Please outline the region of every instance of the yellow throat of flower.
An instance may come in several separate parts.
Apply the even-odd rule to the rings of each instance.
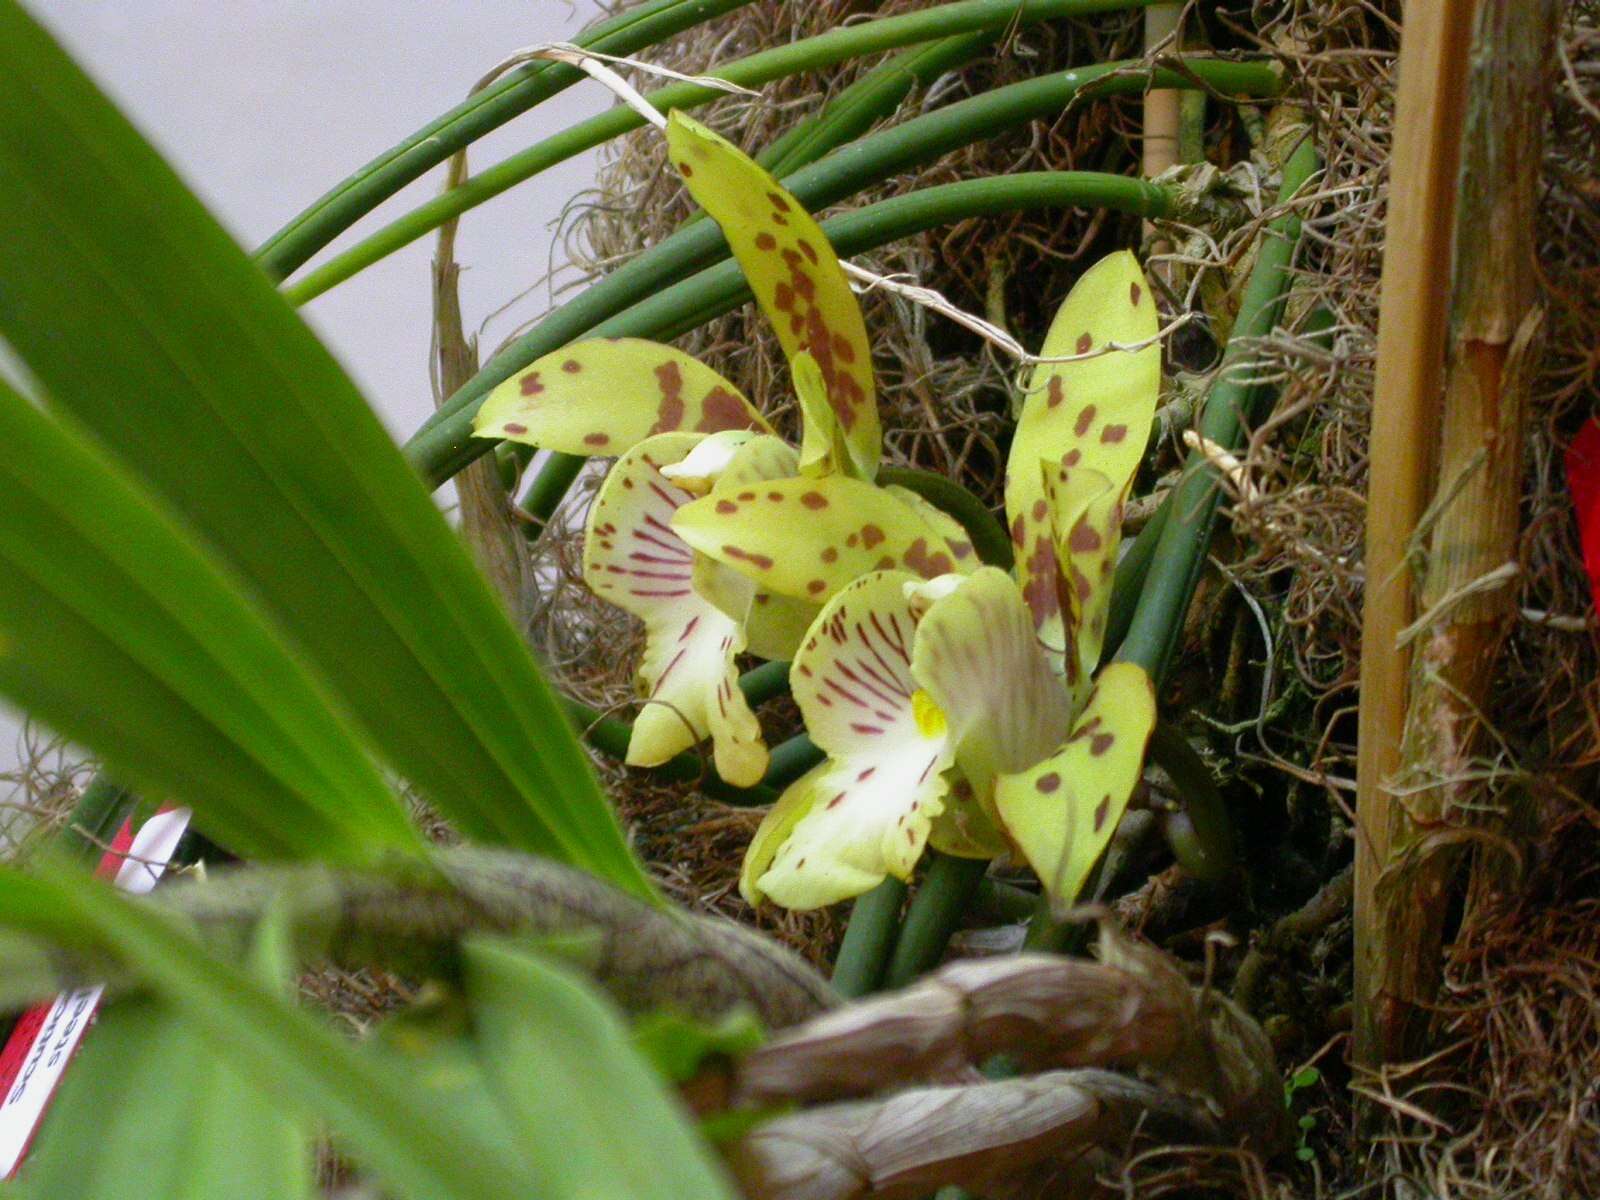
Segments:
[[[913,715],[919,731],[925,738],[932,739],[941,737],[945,734],[948,724],[946,716],[942,709],[926,690],[918,688],[911,697]]]

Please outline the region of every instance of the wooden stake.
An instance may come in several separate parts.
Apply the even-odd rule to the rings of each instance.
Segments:
[[[1469,116],[1468,69],[1474,0],[1423,3],[1408,4],[1402,40],[1372,427],[1359,735],[1356,871],[1356,1060],[1370,1068],[1415,1051],[1416,1015],[1437,990],[1446,902],[1458,844],[1442,820],[1467,797],[1461,779],[1475,747],[1477,717],[1514,594],[1509,586],[1471,588],[1514,557],[1520,480],[1522,375],[1533,299],[1532,220],[1543,90],[1557,0],[1482,0]],[[1425,536],[1429,547],[1419,607],[1426,617],[1414,666],[1407,632],[1416,617],[1410,561]],[[1453,232],[1460,229],[1447,387],[1443,378]],[[1424,524],[1435,446],[1440,446],[1435,507]]]

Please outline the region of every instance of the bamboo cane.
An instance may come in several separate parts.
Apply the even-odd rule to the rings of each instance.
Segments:
[[[1355,910],[1355,1054],[1358,1062],[1373,1066],[1384,1054],[1380,1031],[1391,1024],[1384,1013],[1382,913],[1374,901],[1379,874],[1392,857],[1390,827],[1394,797],[1388,787],[1397,767],[1405,717],[1410,655],[1397,640],[1416,615],[1406,554],[1425,510],[1438,422],[1449,289],[1441,285],[1449,270],[1474,0],[1442,0],[1426,4],[1413,1],[1406,9],[1401,44],[1373,404],[1360,689]]]
[[[1362,775],[1363,828],[1380,854],[1358,870],[1359,1016],[1358,1044],[1365,1062],[1392,1061],[1420,1050],[1426,1008],[1438,991],[1447,909],[1473,808],[1481,808],[1486,787],[1472,767],[1482,736],[1481,716],[1504,635],[1513,617],[1524,416],[1538,329],[1534,223],[1546,87],[1560,5],[1558,0],[1482,0],[1476,25],[1461,163],[1455,263],[1435,498],[1414,540],[1428,539],[1419,597],[1422,616],[1399,633],[1400,644],[1371,664],[1386,671],[1413,646],[1408,708],[1395,770]],[[1368,683],[1363,659],[1363,719],[1381,697]],[[1391,751],[1387,740],[1369,748],[1363,724],[1362,763],[1376,765],[1366,751]],[[1385,581],[1369,550],[1368,583],[1375,588]],[[1378,433],[1374,431],[1373,495],[1390,495],[1378,489]],[[1384,641],[1368,641],[1369,652],[1388,648],[1396,631],[1384,628]],[[1381,698],[1385,720],[1393,716],[1392,693]],[[1441,303],[1446,293],[1436,282],[1432,299]]]

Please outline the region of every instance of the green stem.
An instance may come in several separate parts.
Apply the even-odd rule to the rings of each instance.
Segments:
[[[256,259],[272,278],[282,280],[382,202],[462,148],[587,76],[574,66],[543,61],[517,68],[366,164],[295,217],[259,248]],[[646,0],[578,37],[576,44],[610,54],[627,55],[751,2],[747,0]]]
[[[1115,654],[1125,637],[1146,582],[1155,550],[1167,521],[1171,506],[1170,493],[1139,532],[1119,561],[1115,572],[1109,605],[1107,630],[1103,643],[1102,660]]]
[[[965,0],[955,3],[848,26],[731,62],[715,71],[718,77],[747,87],[890,49],[977,30],[998,30],[1020,20],[1036,20],[1137,6],[1149,0]],[[562,162],[643,125],[643,118],[623,105],[553,135],[485,170],[407,213],[323,264],[286,290],[293,303],[304,303],[455,217]],[[661,112],[697,107],[726,94],[712,87],[679,82],[649,93],[648,98]],[[1163,86],[1186,86],[1178,81]]]
[[[581,336],[640,337],[668,340],[736,307],[751,296],[737,262],[725,260],[673,285],[645,293],[648,298],[626,307],[640,292],[629,286],[618,296],[611,285],[627,271],[625,267],[553,313],[489,364],[414,435],[404,448],[416,468],[435,487],[494,446],[493,439],[474,439],[470,428],[473,415],[489,389],[535,359]],[[1176,199],[1160,186],[1121,176],[1071,172],[1039,172],[971,180],[934,187],[879,202],[823,221],[822,229],[838,253],[849,256],[929,229],[980,215],[1043,208],[1105,207],[1153,218],[1168,214]]]
[[[975,892],[973,908],[979,918],[1002,923],[1013,924],[1027,921],[1033,913],[1037,898],[1035,893],[1014,885],[984,876]]]
[[[1221,881],[1235,865],[1235,840],[1226,804],[1209,767],[1177,727],[1159,720],[1153,730],[1148,751],[1151,760],[1165,771],[1176,788],[1183,803],[1181,812],[1165,814],[1162,826],[1176,858],[1188,873],[1207,882]]]
[[[905,986],[937,965],[943,956],[951,936],[972,903],[988,868],[988,860],[956,857],[929,850],[929,865],[909,907],[888,965],[884,986],[891,989]]]
[[[1117,658],[1142,665],[1160,687],[1182,631],[1183,621],[1206,558],[1221,494],[1215,467],[1198,451],[1189,457],[1182,479],[1167,502],[1171,511],[1156,545],[1147,583],[1142,592]],[[1256,345],[1271,331],[1280,314],[1291,279],[1291,260],[1300,230],[1300,217],[1290,210],[1271,222],[1264,233],[1217,379],[1210,390],[1200,424],[1200,435],[1212,444],[1236,450],[1247,423],[1271,395],[1270,386],[1254,381]],[[1316,149],[1309,135],[1302,137],[1285,164],[1277,203],[1288,205],[1319,167]]]
[[[891,115],[915,86],[925,86],[939,76],[965,63],[1002,33],[998,27],[971,34],[948,38],[909,50],[878,66],[834,97],[816,117],[798,122],[757,155],[757,161],[773,175],[781,179],[820,159],[834,149],[863,135],[876,120]],[[703,212],[697,212],[690,220],[703,219]]]
[[[878,989],[882,980],[888,955],[898,928],[900,911],[907,891],[906,883],[890,877],[855,901],[835,964],[832,980],[835,990],[847,999],[860,997]]]
[[[824,753],[814,744],[806,733],[802,732],[781,743],[772,749],[768,769],[762,780],[762,785],[771,788],[781,788],[790,783],[821,762],[825,757]]]
[[[587,459],[553,451],[535,476],[522,503],[522,510],[533,519],[525,524],[525,535],[532,538],[541,531],[576,479]]]

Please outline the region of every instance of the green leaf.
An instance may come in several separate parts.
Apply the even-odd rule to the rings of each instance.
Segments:
[[[619,1018],[573,977],[534,954],[499,941],[478,938],[465,947],[466,978],[485,1069],[518,1135],[518,1143],[540,1177],[539,1195],[627,1200],[714,1200],[734,1194],[704,1145],[694,1135],[684,1114],[640,1055],[627,1044],[627,1033]]]
[[[736,1057],[750,1052],[762,1045],[765,1037],[760,1021],[749,1008],[736,1008],[711,1023],[673,1011],[659,1010],[637,1019],[633,1031],[634,1045],[666,1079],[679,1084],[694,1078],[707,1058]]]
[[[234,1200],[242,1195],[284,1200],[309,1200],[316,1190],[309,1131],[297,1108],[287,1111],[216,1050],[197,1027],[168,1005],[147,997],[132,997],[109,1004],[87,1040],[42,1128],[40,1142],[24,1171],[25,1195],[42,1199],[71,1196],[78,1200]],[[286,978],[289,964],[273,928],[258,932],[257,973],[269,987]]]
[[[238,968],[209,956],[160,914],[85,876],[60,874],[37,878],[0,869],[0,924],[51,942],[90,942],[123,960],[158,998],[204,1038],[213,1052],[281,1106],[290,1106],[324,1119],[397,1194],[417,1200],[521,1200],[538,1193],[536,1182],[516,1156],[458,1116],[445,1097],[427,1092],[401,1060],[357,1047]],[[243,1188],[235,1195],[261,1195]]]
[[[419,852],[424,845],[343,717],[235,586],[190,544],[157,503],[75,430],[56,424],[0,382],[0,575],[0,689],[58,729],[102,751],[123,776],[156,794],[177,794],[196,806],[200,824],[238,852],[263,857],[315,857],[354,862],[397,849]]]
[[[628,848],[580,747],[520,638],[424,490],[342,370],[172,172],[14,0],[0,0],[0,286],[0,329],[55,404],[72,413],[172,506],[237,573],[354,715],[382,756],[467,834],[582,865],[643,896],[654,892]]]

